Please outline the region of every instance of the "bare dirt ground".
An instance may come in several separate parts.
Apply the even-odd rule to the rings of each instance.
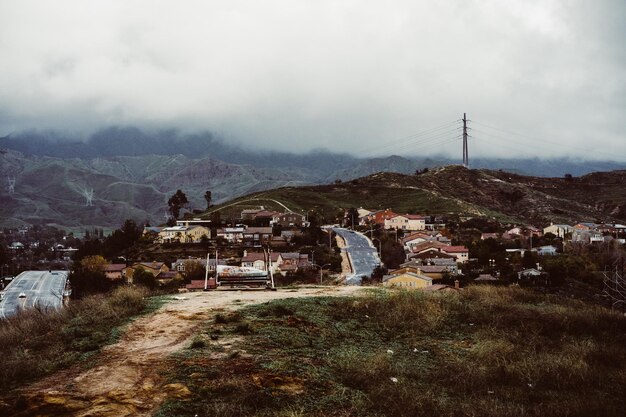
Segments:
[[[115,417],[136,416],[150,416],[166,398],[184,398],[190,395],[188,388],[181,384],[165,384],[159,373],[162,364],[168,355],[189,345],[191,337],[202,322],[211,319],[218,311],[231,310],[276,299],[297,297],[354,295],[362,287],[338,286],[313,288],[285,289],[274,291],[257,290],[241,291],[214,291],[181,294],[152,314],[140,318],[128,325],[119,341],[103,349],[95,359],[95,366],[87,370],[80,366],[56,373],[21,390],[23,409],[12,416],[33,416]]]

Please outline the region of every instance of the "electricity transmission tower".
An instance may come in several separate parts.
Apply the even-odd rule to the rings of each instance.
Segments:
[[[93,206],[93,201],[94,191],[93,189],[87,190],[85,188],[84,193],[84,195],[86,199],[86,206],[90,207]]]
[[[613,264],[613,269],[609,272],[604,272],[604,285],[603,294],[608,299],[611,304],[612,308],[626,309],[626,279],[624,276],[624,258],[618,260]]]
[[[466,114],[465,112],[462,120],[463,124],[463,166],[469,169],[468,141],[466,140],[468,139],[467,130],[467,121]]]
[[[15,191],[15,184],[16,180],[15,178],[7,177],[8,181],[8,190],[9,194],[13,194]]]

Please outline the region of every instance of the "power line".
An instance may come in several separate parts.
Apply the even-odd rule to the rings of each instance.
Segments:
[[[606,156],[615,157],[615,154],[608,152],[603,151],[596,148],[586,148],[580,147],[573,145],[565,145],[562,143],[555,142],[541,138],[536,137],[523,134],[517,132],[511,131],[496,127],[480,122],[473,122],[481,126],[501,132],[505,134],[517,136],[526,140],[531,141],[537,143],[545,144],[549,144],[562,147],[566,147],[573,150],[577,150],[589,153],[590,152],[598,153],[606,155]],[[478,131],[485,135],[491,136],[495,138],[501,139],[507,141],[513,140],[509,137],[505,137],[489,133],[482,131]],[[521,143],[525,145],[525,143]]]
[[[411,148],[417,146],[423,145],[433,140],[436,140],[445,137],[450,137],[451,135],[458,136],[460,128],[455,128],[441,132],[428,136],[423,137],[400,144],[388,144],[379,148],[379,152],[386,153],[389,151],[398,151],[402,149]]]
[[[429,135],[452,126],[458,124],[458,121],[453,121],[434,127],[426,129],[421,130],[413,134],[396,139],[387,141],[385,141],[383,145],[379,145],[364,149],[361,152],[364,156],[378,151],[382,149],[386,149],[390,147],[402,144],[404,142],[413,142],[411,141],[425,135]]]

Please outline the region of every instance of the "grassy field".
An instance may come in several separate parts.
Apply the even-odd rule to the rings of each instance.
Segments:
[[[105,345],[113,343],[120,333],[119,327],[128,321],[130,317],[156,309],[160,304],[159,298],[146,299],[147,292],[139,288],[121,287],[109,295],[92,296],[70,304],[65,308],[55,313],[44,313],[37,310],[26,311],[16,316],[0,322],[0,389],[6,390],[86,359]]]
[[[520,289],[481,287],[472,287],[455,294],[375,291],[365,298],[318,298],[277,301],[247,308],[235,313],[216,315],[190,343],[189,348],[171,358],[167,373],[169,381],[183,383],[194,393],[191,400],[166,402],[157,416],[383,416],[622,416],[626,403],[623,391],[626,386],[626,317],[601,308],[573,301],[560,301]]]

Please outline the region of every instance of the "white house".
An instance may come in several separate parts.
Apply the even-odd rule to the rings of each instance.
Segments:
[[[385,229],[408,230],[426,230],[426,217],[419,215],[405,214],[403,215],[395,215],[385,219],[384,224]]]
[[[158,235],[157,240],[160,243],[171,243],[175,242],[182,243],[197,243],[201,242],[202,236],[209,237],[211,232],[208,228],[201,226],[174,226],[172,227],[166,227],[161,230]]]
[[[578,242],[587,244],[600,243],[604,242],[604,237],[601,232],[592,230],[585,230],[575,229],[572,233],[572,242]]]
[[[572,232],[573,231],[573,227],[565,224],[551,224],[551,225],[543,229],[543,231],[544,235],[548,233],[551,233],[557,236],[557,237],[564,238],[566,234],[568,234]]]
[[[217,230],[216,237],[222,237],[230,243],[240,243],[243,241],[243,237],[246,227],[244,226],[236,226],[234,227],[226,227]]]
[[[466,263],[469,259],[469,251],[467,247],[463,246],[444,246],[440,248],[441,252],[451,255],[455,256],[458,263]]]
[[[267,271],[268,269],[266,265],[265,258],[265,254],[258,252],[250,252],[244,251],[244,256],[242,257],[241,264],[242,267],[247,267],[254,268],[260,270]],[[271,267],[272,266],[271,270],[273,274],[277,273],[279,265],[282,264],[283,260],[280,253],[276,252],[270,252]]]

